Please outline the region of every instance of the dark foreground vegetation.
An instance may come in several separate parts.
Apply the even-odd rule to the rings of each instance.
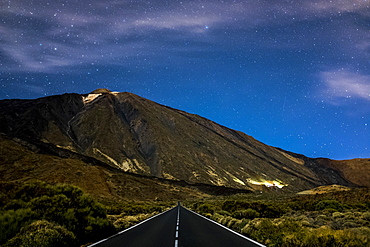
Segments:
[[[7,247],[16,246],[77,246],[80,244],[92,239],[99,239],[107,235],[114,233],[115,229],[106,216],[106,211],[102,205],[96,202],[89,196],[76,187],[68,185],[51,185],[39,182],[25,184],[17,183],[4,183],[0,184],[0,234],[0,244]]]
[[[215,197],[202,200],[182,202],[185,206],[269,247],[279,246],[284,247],[352,247],[370,246],[370,191],[366,189],[359,189],[354,191],[334,193],[319,195],[289,195],[263,194],[237,195],[225,197]],[[0,245],[6,247],[21,246],[26,247],[41,246],[80,246],[97,241],[136,224],[175,205],[176,201],[135,202],[131,201],[111,202],[113,201],[98,202],[75,186],[57,184],[53,185],[41,182],[31,183],[0,183]]]
[[[0,246],[7,247],[47,247],[78,246],[88,243],[92,243],[138,223],[143,220],[162,211],[168,207],[168,205],[157,203],[105,203],[105,205],[97,202],[91,197],[75,186],[67,185],[53,185],[42,182],[34,182],[30,183],[0,183]]]

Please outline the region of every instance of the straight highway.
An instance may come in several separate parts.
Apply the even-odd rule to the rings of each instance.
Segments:
[[[227,246],[240,247],[259,247],[264,246],[206,218],[179,205],[162,213],[117,234],[107,239],[105,239],[89,246],[90,247],[178,247],[223,247]]]

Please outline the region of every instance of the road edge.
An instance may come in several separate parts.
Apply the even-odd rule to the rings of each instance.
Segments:
[[[266,246],[258,242],[243,235],[219,223],[208,218],[193,211],[181,205],[179,206],[183,208],[185,208],[184,209],[193,213],[213,223],[218,225],[223,228],[228,230],[233,233],[253,243],[262,247],[266,247]]]
[[[169,209],[153,216],[140,222],[140,223],[134,225],[109,237],[101,240],[97,242],[87,246],[87,247],[91,247],[97,245],[110,239],[116,237],[121,234],[134,228],[152,219],[165,213],[178,207],[180,205],[176,205],[176,206]]]

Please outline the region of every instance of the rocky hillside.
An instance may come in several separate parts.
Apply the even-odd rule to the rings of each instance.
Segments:
[[[173,180],[182,180],[188,183],[198,183],[252,190],[259,190],[266,186],[285,189],[291,191],[298,191],[328,184],[353,185],[369,185],[364,182],[359,181],[356,171],[348,170],[345,162],[325,162],[321,159],[312,159],[266,145],[243,133],[233,130],[201,117],[158,104],[130,93],[117,93],[104,89],[100,89],[85,95],[73,94],[58,95],[34,100],[0,100],[0,132],[10,138],[18,138],[28,142],[44,143],[56,148],[96,159],[120,171]],[[370,166],[368,160],[361,160],[362,172],[369,174]]]
[[[0,179],[1,183],[12,182],[28,182],[37,180],[47,182],[53,184],[72,184],[79,187],[89,194],[102,201],[145,200],[181,200],[203,198],[213,195],[229,195],[239,193],[249,193],[252,191],[222,187],[204,184],[190,184],[183,181],[176,181],[134,174],[123,172],[119,169],[112,167],[98,160],[55,147],[48,144],[32,143],[16,138],[9,138],[0,134],[0,149],[1,153],[0,164]]]

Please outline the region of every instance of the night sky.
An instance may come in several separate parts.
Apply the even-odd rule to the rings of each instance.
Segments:
[[[107,88],[113,91],[130,92],[165,105],[200,115],[230,128],[239,130],[267,144],[312,157],[324,157],[336,159],[366,158],[370,156],[370,0],[197,0],[157,0],[150,1],[124,0],[1,0],[0,8],[0,99],[30,99],[65,93],[88,93],[98,88]]]

